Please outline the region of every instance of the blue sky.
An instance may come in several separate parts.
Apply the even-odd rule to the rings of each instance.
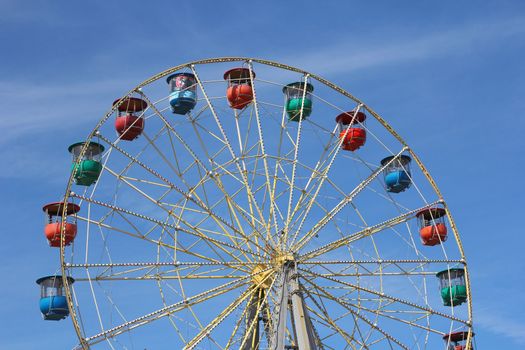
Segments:
[[[242,4],[234,1],[208,2],[138,2],[94,1],[90,2],[32,1],[28,2],[0,0],[0,35],[2,46],[0,73],[0,96],[3,111],[0,150],[2,162],[0,196],[6,204],[2,212],[4,243],[1,247],[5,304],[0,331],[0,349],[50,348],[55,341],[61,349],[76,343],[76,337],[69,321],[58,323],[42,322],[37,307],[38,291],[34,281],[37,277],[51,273],[58,267],[58,252],[46,247],[42,234],[42,204],[57,199],[65,189],[70,159],[66,149],[69,144],[85,137],[115,98],[150,76],[172,66],[201,58],[225,56],[241,56],[265,58],[305,69],[331,80],[363,100],[389,121],[419,155],[436,180],[457,222],[471,271],[477,344],[481,348],[519,348],[525,346],[525,302],[521,237],[524,233],[518,219],[523,214],[519,202],[524,199],[523,172],[525,119],[523,115],[525,87],[525,4],[521,1],[431,2],[399,1],[351,2],[287,1],[264,1]]]

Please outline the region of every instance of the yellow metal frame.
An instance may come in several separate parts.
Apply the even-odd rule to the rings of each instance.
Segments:
[[[250,259],[249,254],[263,256],[269,243],[276,245],[271,234],[271,218],[267,223],[258,206],[254,195],[247,185],[246,190],[251,202],[247,214],[264,224],[268,234],[256,232],[243,232],[241,226],[237,229],[229,225],[227,221],[219,217],[212,217],[224,234],[226,241],[214,240],[198,229],[184,232],[210,241],[215,249],[221,250],[227,247],[238,250],[239,254],[231,262],[223,264],[244,273],[243,277],[232,274],[224,276],[218,268],[216,275],[195,272],[196,266],[186,266],[182,269],[176,264],[178,268],[170,278],[177,279],[222,278],[229,277],[235,280],[225,284],[220,288],[213,289],[194,297],[194,303],[187,300],[183,303],[168,307],[161,311],[147,315],[117,329],[106,332],[102,336],[86,337],[82,332],[70,285],[67,279],[68,272],[72,267],[66,260],[66,248],[64,242],[65,223],[67,215],[65,205],[62,214],[62,237],[60,249],[60,260],[64,286],[73,325],[83,349],[89,349],[92,340],[102,341],[105,337],[117,335],[126,327],[130,328],[148,320],[170,314],[179,308],[191,308],[191,305],[208,299],[212,296],[238,288],[238,284],[252,285],[256,288],[271,289],[279,267],[286,262],[317,257],[315,250],[297,257],[288,252],[281,244],[282,253],[273,256],[272,260],[266,265]],[[437,195],[439,201],[446,209],[448,219],[459,250],[460,258],[459,262],[464,265],[467,294],[468,320],[464,321],[456,317],[441,313],[380,292],[380,297],[408,305],[434,315],[439,315],[464,324],[468,328],[467,349],[472,349],[472,296],[466,259],[455,222],[434,180],[419,158],[394,129],[374,111],[358,99],[340,87],[321,77],[298,68],[272,61],[254,58],[240,57],[225,57],[199,60],[178,65],[153,76],[138,85],[128,92],[125,97],[138,93],[146,100],[159,118],[163,118],[162,113],[156,109],[155,105],[141,92],[142,88],[168,75],[187,68],[192,71],[224,138],[228,138],[223,130],[218,117],[195,68],[199,65],[232,62],[242,62],[248,64],[253,89],[255,118],[259,134],[262,142],[263,138],[252,65],[254,63],[295,72],[304,76],[304,80],[312,79],[317,81],[352,100],[371,115],[392,135],[396,138],[403,147],[399,153],[408,152],[426,178]],[[218,324],[242,303],[252,296],[250,288],[235,300],[193,339],[188,342],[187,349],[192,349]],[[353,240],[372,235],[376,231],[397,224],[416,211],[412,211],[396,220],[367,228],[335,243],[332,247],[322,249],[332,249],[336,246],[346,245]],[[124,99],[120,99],[102,118],[85,140],[89,141],[97,137],[105,138],[98,134],[99,129],[113,114]],[[350,307],[340,300],[332,298],[330,293],[313,281],[308,281],[317,294],[337,302],[343,308],[348,308],[350,313],[356,313]],[[72,192],[74,181],[73,174],[70,175],[64,197],[65,203],[71,198],[79,198],[87,202],[95,200]],[[372,321],[361,315],[355,314],[352,316],[368,324],[405,349],[405,346],[382,330]],[[272,190],[275,186],[271,179],[266,157],[262,157],[264,172],[267,181],[266,185],[269,193],[275,194]],[[204,211],[209,210],[202,200],[193,193],[188,193],[181,189],[180,192]],[[315,228],[296,242],[294,249],[299,250],[317,233]],[[242,249],[233,233],[245,239],[252,248],[250,252]],[[124,280],[127,272],[141,270],[142,266],[130,264],[121,265],[129,269],[122,273]],[[335,284],[342,284],[334,276],[326,275],[316,276],[331,281]],[[339,329],[330,315],[316,314]],[[240,161],[237,166],[245,184],[249,181],[245,176]],[[298,122],[297,149],[299,144],[302,117]],[[115,151],[129,157],[126,151],[114,145]],[[148,171],[155,174],[155,170],[139,162],[138,164]],[[357,291],[367,289],[356,285],[347,285]],[[370,176],[369,182],[381,172],[380,168]],[[150,220],[140,214],[127,211],[128,214]],[[290,204],[294,189],[293,178],[290,188]],[[271,200],[271,215],[276,215],[273,200]],[[344,331],[341,336],[347,340],[353,337]],[[353,196],[349,195],[342,206],[351,202]],[[221,189],[221,180],[214,178],[215,183]],[[81,155],[87,151],[87,141],[82,149]],[[192,252],[196,257],[205,258],[196,252]],[[128,186],[133,186],[131,182],[121,177],[122,181],[128,181]],[[218,262],[208,258],[210,265]],[[179,222],[184,222],[184,217],[178,217]],[[82,220],[90,221],[90,218],[78,218]],[[122,208],[112,208],[116,210],[126,211]],[[168,248],[178,250],[175,245]],[[176,137],[177,130],[171,130]],[[262,143],[263,153],[265,154],[264,143]],[[365,290],[369,293],[376,293],[375,291]],[[177,230],[184,230],[179,227],[173,227]],[[442,262],[451,263],[450,259]],[[233,158],[235,152],[230,150]],[[337,156],[338,148],[333,156]],[[258,308],[263,308],[263,302]],[[172,211],[169,215],[176,215]],[[236,205],[228,202],[230,206]],[[289,232],[285,232],[286,238]]]

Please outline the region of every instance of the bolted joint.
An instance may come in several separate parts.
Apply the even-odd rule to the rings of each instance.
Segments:
[[[294,273],[290,275],[290,279],[294,279],[297,280],[300,275],[301,274],[295,273]]]

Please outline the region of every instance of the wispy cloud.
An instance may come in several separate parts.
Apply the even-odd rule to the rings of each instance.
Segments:
[[[516,343],[521,345],[525,345],[525,322],[516,319],[516,317],[511,315],[502,315],[500,311],[490,308],[476,307],[475,321],[478,326],[490,331],[491,332],[510,339]]]
[[[525,31],[525,17],[520,17],[494,19],[493,21],[482,21],[464,24],[447,30],[416,37],[402,37],[382,43],[367,44],[366,38],[349,40],[344,43],[326,47],[317,46],[310,51],[304,50],[295,55],[281,57],[281,60],[313,72],[320,72],[325,75],[354,71],[362,69],[399,63],[408,63],[424,59],[461,54],[508,38],[515,35],[523,35]]]
[[[88,111],[99,110],[108,107],[118,92],[122,93],[126,87],[131,86],[129,81],[106,81],[82,83],[66,83],[62,85],[56,85],[34,84],[0,81],[0,99],[2,100],[4,117],[2,118],[3,132],[0,143],[7,142],[27,134],[42,132],[50,129],[59,130],[84,121],[92,120],[94,125],[101,115],[92,116]],[[98,103],[101,99],[107,103]]]
[[[57,165],[64,161],[66,165],[70,161],[66,150],[67,142],[72,142],[87,135],[96,124],[116,96],[132,85],[127,81],[113,80],[96,82],[55,84],[28,84],[0,81],[0,101],[2,101],[2,136],[0,140],[0,156],[8,166],[0,174],[0,178],[36,178],[61,179],[65,169]],[[61,149],[56,149],[58,144],[62,144]]]
[[[33,0],[30,7],[26,3],[15,0],[0,0],[0,12],[2,15],[0,18],[0,25],[10,26],[14,25],[27,26],[41,26],[40,29],[45,28],[67,28],[69,30],[74,27],[79,27],[88,24],[91,20],[88,16],[81,18],[78,16],[65,16],[57,9],[61,9],[71,4],[62,4],[39,0]]]
[[[467,23],[447,30],[416,37],[400,37],[396,40],[368,43],[365,37],[341,44],[329,45],[325,47],[317,46],[310,51],[303,51],[298,54],[289,55],[285,53],[277,54],[276,60],[328,76],[337,73],[345,73],[377,67],[461,54],[482,48],[515,36],[525,34],[525,17],[514,17],[494,20],[490,22],[483,21]],[[0,95],[3,116],[2,121],[3,131],[0,145],[5,145],[15,140],[19,142],[37,135],[65,132],[88,125],[93,126],[116,96],[137,83],[137,79],[129,80],[119,78],[114,80],[88,81],[73,80],[60,83],[54,82],[0,81]],[[13,159],[11,173],[3,176],[13,176],[26,166],[45,158],[36,150],[29,154],[20,147],[18,151],[3,147],[0,156]],[[106,58],[105,66],[114,63],[111,58]],[[7,1],[4,5],[12,6],[12,2]]]
[[[288,55],[284,53],[276,60],[325,75],[355,71],[363,69],[401,63],[407,63],[419,60],[459,54],[505,39],[514,35],[521,35],[525,33],[525,17],[515,17],[487,22],[483,21],[471,23],[444,31],[418,37],[401,37],[395,41],[367,43],[365,38],[353,41],[351,45],[344,43],[325,47],[317,46],[311,51],[303,51],[299,54]],[[102,98],[110,100],[119,93],[137,83],[137,81],[105,80],[104,81],[66,82],[61,85],[51,84],[34,84],[6,81],[0,81],[0,96],[3,106],[3,111],[7,117],[3,122],[4,132],[2,140],[7,141],[25,134],[40,132],[50,128],[84,120],[92,120],[92,116],[83,115],[82,110],[93,109],[93,101],[98,101]],[[108,104],[100,104],[100,108],[106,108]]]

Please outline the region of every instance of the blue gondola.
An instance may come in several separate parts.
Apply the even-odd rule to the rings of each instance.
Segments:
[[[411,176],[410,167],[411,157],[404,155],[402,155],[397,158],[393,156],[387,157],[380,161],[382,166],[388,163],[393,159],[394,159],[384,170],[384,179],[387,191],[394,193],[398,193],[404,191],[411,186]]]
[[[66,298],[64,294],[64,288],[62,278],[59,274],[54,276],[46,276],[38,279],[36,282],[41,287],[40,310],[45,320],[53,320],[57,321],[66,318],[69,314],[69,310]],[[67,277],[69,285],[70,284],[74,283],[74,279],[70,277]]]
[[[197,88],[195,75],[190,73],[176,73],[168,76],[167,81],[170,87],[169,102],[173,113],[183,115],[187,113],[195,107],[197,98],[197,94],[196,92]]]

